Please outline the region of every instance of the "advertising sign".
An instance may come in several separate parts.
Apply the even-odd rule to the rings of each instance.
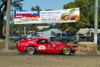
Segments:
[[[17,24],[26,24],[39,23],[40,21],[40,12],[38,11],[31,11],[19,10],[15,10],[14,13],[14,23]]]
[[[17,11],[14,11],[14,23],[17,24],[29,24],[44,23],[66,23],[75,22],[79,22],[80,18],[80,13],[79,8],[74,8],[72,9],[61,10],[49,11],[22,11],[24,10],[19,11],[15,10]]]

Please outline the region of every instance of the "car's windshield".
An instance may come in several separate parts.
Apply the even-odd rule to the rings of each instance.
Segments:
[[[54,36],[58,37],[60,36],[60,35],[59,33]]]
[[[62,37],[65,37],[65,34],[62,34]]]
[[[66,33],[66,36],[72,36],[72,34],[68,33]]]

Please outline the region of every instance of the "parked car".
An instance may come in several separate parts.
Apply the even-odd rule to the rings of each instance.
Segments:
[[[21,36],[17,34],[13,34],[15,35],[12,35],[10,39],[14,42],[15,42],[21,39]]]
[[[27,54],[42,53],[46,53],[55,54],[61,54],[61,53],[65,55],[68,55],[72,53],[75,53],[75,48],[66,44],[58,42],[54,42],[52,43],[46,38],[33,38],[35,39],[25,40],[17,42],[17,47],[19,52],[25,52]]]
[[[53,29],[49,29],[45,31],[44,31],[40,34],[38,34],[42,37],[47,38],[51,41],[54,41],[55,37],[55,34],[60,33],[61,33],[63,32],[57,29],[51,28]]]
[[[26,40],[29,39],[37,38],[41,37],[39,35],[32,33],[34,34],[30,33],[32,34],[28,34],[23,37],[25,41]]]
[[[69,41],[74,41],[74,37],[75,38],[71,33],[57,33],[55,36],[55,40],[59,41],[63,41],[63,43],[65,43]]]

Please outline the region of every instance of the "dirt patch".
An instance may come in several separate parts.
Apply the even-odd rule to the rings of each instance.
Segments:
[[[3,50],[5,45],[5,40],[0,39],[0,50]]]
[[[9,52],[14,53],[18,53],[18,51],[16,50],[4,50],[6,49],[0,51],[1,52]]]
[[[90,58],[86,58],[72,57],[55,57],[41,56],[0,56],[0,66],[3,67],[100,67],[100,61],[99,57],[93,58],[94,57]]]

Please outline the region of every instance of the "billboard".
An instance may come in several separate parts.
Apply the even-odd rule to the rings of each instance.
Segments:
[[[17,24],[29,24],[44,23],[66,23],[75,22],[79,22],[80,18],[80,13],[79,8],[74,8],[72,9],[61,10],[49,11],[33,11],[19,10],[15,10],[14,13],[14,23]]]
[[[32,11],[20,10],[15,10],[14,13],[14,23],[17,24],[25,24],[38,23],[38,22],[40,19],[40,12],[38,11]]]

